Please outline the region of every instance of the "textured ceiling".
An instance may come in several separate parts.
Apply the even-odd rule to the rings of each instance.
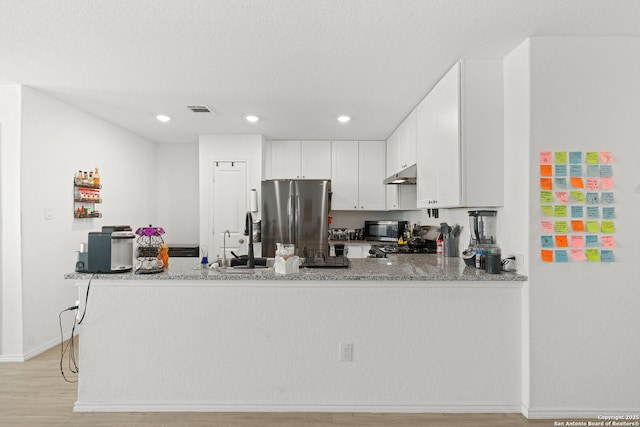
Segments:
[[[463,57],[502,57],[528,36],[561,35],[640,36],[640,0],[182,0],[0,0],[0,82],[18,83],[29,86],[157,142],[197,142],[197,134],[222,133],[259,133],[274,139],[385,139],[455,61]],[[184,106],[192,104],[207,104],[217,115],[195,115]],[[153,117],[160,112],[174,117],[172,121],[163,125]],[[334,119],[340,114],[348,114],[354,119],[344,126]],[[250,124],[243,119],[249,112],[263,118],[256,124]]]

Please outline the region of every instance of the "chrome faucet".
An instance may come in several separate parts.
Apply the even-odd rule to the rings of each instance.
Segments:
[[[245,219],[245,226],[244,235],[248,237],[248,253],[247,268],[251,269],[255,267],[255,259],[253,245],[253,221],[251,211],[247,211]]]
[[[228,263],[226,255],[226,239],[227,235],[230,239],[231,238],[229,230],[225,230],[223,234],[223,267],[227,267],[228,265]]]

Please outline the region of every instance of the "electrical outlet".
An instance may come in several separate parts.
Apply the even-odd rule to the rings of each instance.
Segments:
[[[339,361],[342,362],[352,362],[353,360],[353,343],[340,343],[339,356]]]
[[[520,267],[524,267],[524,255],[517,253],[513,255],[516,257],[516,262],[519,268]]]

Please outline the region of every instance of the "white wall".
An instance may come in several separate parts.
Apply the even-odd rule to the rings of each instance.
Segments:
[[[167,244],[197,244],[199,237],[199,203],[198,144],[157,144],[156,150],[157,154],[157,226],[163,227],[166,233],[163,238]]]
[[[211,245],[209,233],[212,219],[212,213],[209,208],[209,199],[212,193],[213,177],[213,161],[218,160],[234,160],[247,162],[247,176],[248,189],[257,189],[259,206],[262,204],[260,196],[263,164],[262,157],[263,143],[264,139],[262,135],[199,135],[199,182],[200,218],[199,222],[200,228],[200,244]],[[260,219],[260,211],[253,219]],[[247,198],[247,207],[250,202]]]
[[[20,115],[21,95],[20,85],[0,85],[0,245],[0,351],[0,361],[17,361],[22,360],[23,339],[23,328],[22,319],[23,307],[21,283],[22,279],[22,266],[20,233],[21,229],[20,195],[21,183],[20,179],[21,131]]]
[[[637,244],[640,233],[640,195],[636,190],[640,183],[638,164],[640,157],[640,38],[570,38],[551,37],[531,39],[531,129],[529,203],[529,250],[532,255],[529,264],[530,294],[531,362],[530,416],[554,418],[557,414],[596,415],[605,413],[636,414],[640,411],[638,358],[640,354],[638,307],[640,296],[637,274]],[[541,213],[539,209],[538,153],[544,151],[611,151],[615,157],[614,172],[616,219],[615,263],[572,262],[565,264],[544,263],[539,259]]]
[[[81,242],[86,242],[88,231],[99,231],[102,225],[129,225],[134,228],[156,222],[156,149],[154,143],[29,88],[22,87],[22,149],[20,160],[21,205],[12,205],[13,209],[22,213],[22,240],[23,276],[22,285],[24,318],[24,355],[28,357],[59,341],[58,312],[76,302],[77,292],[72,282],[62,278],[64,274],[73,271],[76,251]],[[92,169],[96,166],[100,168],[103,204],[99,205],[104,217],[100,219],[73,219],[73,178],[76,171]],[[51,208],[53,219],[45,220],[44,211],[46,205]]]

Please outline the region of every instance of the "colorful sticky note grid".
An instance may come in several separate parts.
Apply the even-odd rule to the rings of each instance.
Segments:
[[[556,221],[555,224],[555,231],[558,233],[567,233],[568,231],[568,225],[566,221]]]
[[[566,189],[567,187],[567,182],[566,178],[554,178],[554,185],[559,189]]]
[[[552,184],[553,182],[551,178],[540,178],[540,188],[543,190],[551,190],[552,188]]]
[[[540,202],[543,203],[553,203],[553,195],[552,191],[540,191]]]
[[[607,248],[614,248],[615,246],[614,236],[601,236],[600,240],[601,240],[602,245]]]
[[[584,188],[583,178],[573,177],[571,177],[570,180],[571,183],[574,188]]]
[[[580,249],[572,249],[571,248],[570,253],[572,260],[577,261],[582,261],[587,259],[584,250]]]
[[[554,168],[554,175],[557,176],[566,176],[567,174],[567,168],[566,164],[556,164]]]
[[[614,258],[613,251],[611,250],[607,250],[603,249],[600,254],[601,262],[614,262]]]
[[[554,256],[555,254],[555,261],[560,263],[563,262],[568,262],[567,250],[556,250]]]
[[[589,164],[598,164],[599,162],[599,153],[597,152],[587,152],[586,155],[586,163]]]
[[[542,205],[541,208],[543,215],[548,216],[555,216],[554,213],[553,206],[551,205]]]
[[[541,225],[543,232],[552,233],[554,230],[554,222],[552,221],[541,221]]]
[[[599,222],[597,221],[592,220],[588,220],[587,222],[586,220],[586,228],[588,232],[593,233],[598,232],[600,231]]]
[[[571,198],[576,201],[579,202],[583,202],[585,201],[585,197],[583,192],[581,191],[571,191],[570,194]]]
[[[542,250],[541,251],[541,257],[543,262],[553,262],[553,250],[550,250],[544,249]]]
[[[600,152],[600,162],[603,163],[613,163],[613,157],[611,152]]]
[[[601,185],[602,189],[613,189],[613,178],[611,177],[602,177],[601,180]]]
[[[585,230],[584,222],[581,220],[571,220],[571,228],[573,232],[584,232]]]
[[[606,220],[608,221],[602,221],[601,226],[601,231],[604,233],[614,233],[615,231],[614,221]]]
[[[605,220],[610,220],[615,218],[615,207],[603,207],[602,210],[602,218]]]
[[[599,262],[600,260],[600,253],[599,249],[595,249],[591,248],[593,249],[586,249],[586,252],[587,260],[591,262]]]
[[[555,152],[554,159],[555,163],[558,164],[566,164],[567,162],[567,152]]]
[[[541,164],[548,163],[552,163],[552,152],[548,151],[543,151],[545,152],[540,152],[540,162]]]
[[[582,218],[583,216],[583,206],[572,205],[571,208],[571,217],[574,218]]]
[[[565,205],[554,205],[554,215],[557,217],[566,217],[567,215],[567,206]]]
[[[554,245],[554,241],[553,236],[549,235],[543,235],[545,236],[541,236],[541,247],[544,248],[552,248]]]
[[[543,176],[549,177],[553,175],[553,172],[552,165],[547,164],[543,164],[541,165],[540,166],[540,175]]]
[[[582,166],[578,164],[573,164],[571,165],[570,166],[570,176],[573,177],[582,177]]]
[[[612,175],[612,166],[608,164],[604,165],[600,165],[599,170],[600,177],[611,177]]]
[[[574,247],[584,247],[584,237],[581,235],[571,235],[571,246]]]
[[[566,235],[556,235],[555,238],[555,242],[557,247],[568,247],[568,239]]]
[[[602,192],[601,195],[601,203],[606,204],[613,204],[614,202],[614,197],[613,192]]]
[[[569,155],[569,162],[572,164],[578,164],[582,163],[582,152],[570,152]]]

